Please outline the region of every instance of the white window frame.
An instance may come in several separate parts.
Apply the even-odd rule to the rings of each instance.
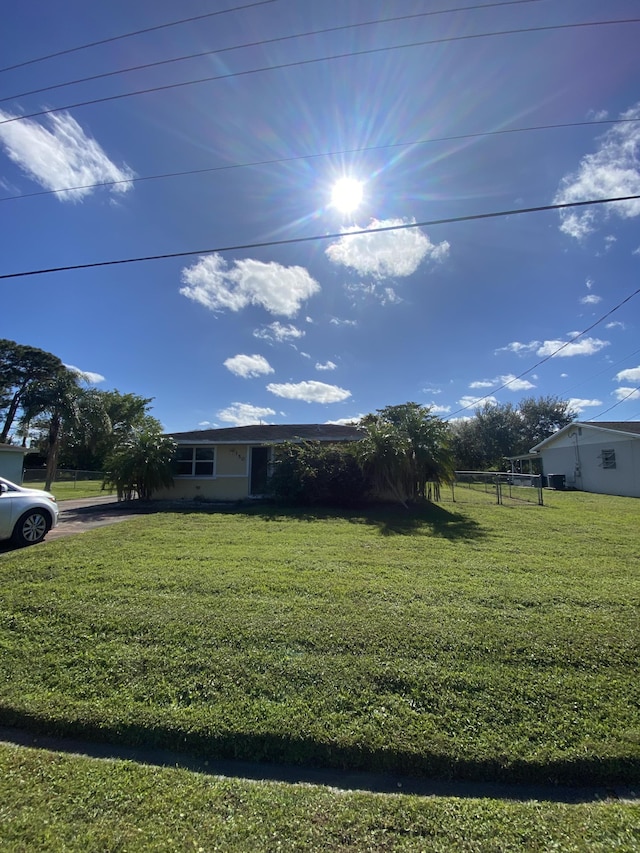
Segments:
[[[215,464],[216,466],[216,453],[214,447],[191,446],[185,445],[178,445],[176,453],[184,453],[191,450],[191,473],[177,473],[173,475],[177,479],[184,479],[188,478],[195,479],[213,479],[216,475]],[[210,464],[211,466],[211,473],[197,473],[196,469],[197,465]],[[202,451],[212,454],[213,459],[198,459],[198,452]],[[190,460],[186,459],[175,459],[174,462],[185,464]]]

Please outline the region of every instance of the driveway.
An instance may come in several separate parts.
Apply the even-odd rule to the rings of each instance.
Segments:
[[[117,497],[113,495],[59,501],[60,514],[57,527],[49,532],[45,541],[52,541],[61,537],[84,532],[126,520],[132,516],[149,512],[150,508],[137,502],[118,502]]]

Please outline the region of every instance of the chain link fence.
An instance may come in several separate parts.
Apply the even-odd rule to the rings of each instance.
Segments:
[[[438,502],[481,503],[503,505],[543,505],[543,475],[520,474],[499,472],[487,472],[455,471],[455,482],[450,487],[442,485]]]

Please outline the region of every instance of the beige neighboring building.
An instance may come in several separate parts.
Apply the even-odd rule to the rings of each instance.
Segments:
[[[233,501],[251,497],[259,497],[265,493],[275,445],[288,441],[316,441],[336,443],[360,440],[364,434],[358,427],[326,424],[307,424],[303,425],[257,425],[203,430],[168,434],[178,443],[174,464],[174,487],[154,492],[154,499]]]
[[[640,421],[624,422],[573,422],[538,444],[531,450],[541,456],[544,474],[548,476],[555,474],[564,475],[567,488],[612,495],[640,497]]]

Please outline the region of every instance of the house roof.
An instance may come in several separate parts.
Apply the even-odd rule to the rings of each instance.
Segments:
[[[605,433],[610,432],[622,433],[627,435],[632,438],[640,438],[640,421],[614,422],[587,422],[575,421],[556,432],[539,443],[532,448],[531,452],[538,452],[546,447],[573,428],[578,427],[591,429]]]
[[[4,444],[0,444],[0,452],[15,453],[21,453],[25,455],[32,452],[30,448],[18,446]]]
[[[189,443],[218,444],[263,444],[297,440],[338,442],[360,440],[363,436],[363,432],[358,426],[327,424],[271,424],[199,430],[168,434],[179,444]]]

